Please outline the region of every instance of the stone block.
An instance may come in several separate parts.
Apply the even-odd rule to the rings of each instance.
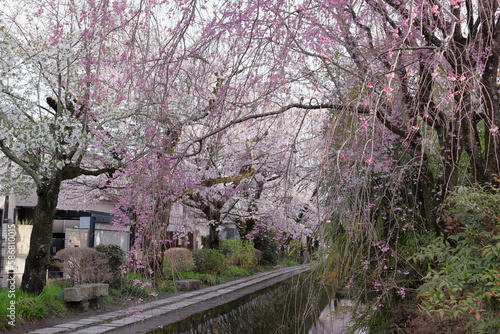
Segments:
[[[189,291],[196,290],[200,288],[200,281],[198,280],[192,279],[188,279],[186,280],[182,280],[176,281],[175,285],[177,290],[182,291]]]
[[[85,300],[93,299],[95,298],[108,296],[108,284],[100,283],[95,283],[93,284],[86,284],[80,285],[70,288],[66,288],[64,291],[64,300],[67,302],[79,302]]]
[[[90,307],[94,309],[100,308],[103,302],[103,297],[108,296],[108,284],[98,283],[92,284],[86,284],[80,285],[70,288],[66,288],[64,291],[64,299],[68,307],[77,309],[84,312]]]

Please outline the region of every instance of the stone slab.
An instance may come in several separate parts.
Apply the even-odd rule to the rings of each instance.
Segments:
[[[166,311],[166,312],[174,310],[175,310],[179,307],[176,305],[170,305],[166,306],[158,308],[160,310]]]
[[[75,324],[86,325],[92,324],[97,322],[100,321],[94,318],[88,318],[86,319],[82,319],[74,322]]]
[[[87,328],[74,332],[76,334],[101,334],[99,333],[110,331],[114,329],[115,328],[107,326],[99,325],[101,326],[96,326]]]
[[[73,329],[84,326],[80,323],[76,323],[76,322],[74,323],[67,323],[55,325],[54,327],[70,329]]]
[[[108,296],[108,289],[109,285],[102,283],[95,283],[93,284],[84,284],[69,288],[64,289],[64,300],[67,302],[80,302],[84,300],[88,300]]]
[[[138,321],[138,319],[132,317],[128,317],[126,318],[125,318],[113,321],[114,322],[108,323],[111,325],[123,326],[134,323]]]
[[[47,328],[39,329],[35,331],[28,333],[31,334],[47,334],[58,333],[63,332],[69,330],[66,328],[60,328],[50,327],[52,328]]]
[[[189,291],[198,290],[200,287],[200,281],[195,279],[188,279],[184,280],[179,280],[175,282],[175,287],[180,291]]]

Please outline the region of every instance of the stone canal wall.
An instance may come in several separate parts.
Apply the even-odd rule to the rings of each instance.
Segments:
[[[320,289],[312,277],[309,265],[303,265],[259,273],[253,276],[238,279],[226,283],[197,290],[181,293],[165,298],[130,307],[126,310],[110,312],[71,322],[58,324],[52,327],[36,329],[32,334],[52,334],[56,333],[93,334],[112,333],[116,334],[149,333],[193,333],[219,334],[234,333],[275,333],[279,334],[294,333],[307,333],[313,321],[317,316],[322,304],[327,305],[321,301],[325,296],[324,289]]]
[[[218,304],[208,309],[189,316],[178,322],[159,328],[149,333],[203,334],[226,333],[304,333],[310,325],[312,315],[317,313],[318,294],[313,292],[314,286],[310,271],[306,271],[287,278],[285,274],[283,279],[240,297],[229,301],[222,301]]]

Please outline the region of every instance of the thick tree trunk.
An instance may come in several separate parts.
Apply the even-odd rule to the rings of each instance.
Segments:
[[[52,239],[53,222],[56,209],[61,182],[61,178],[57,177],[37,190],[38,201],[34,211],[33,228],[31,235],[29,252],[25,264],[25,269],[22,280],[21,289],[29,293],[36,294],[41,294],[46,283],[46,271],[48,268],[50,260],[50,247]]]
[[[210,249],[219,249],[220,239],[219,240],[219,235],[217,229],[219,225],[214,223],[210,223],[209,226],[209,234],[207,242],[207,246],[208,245]]]

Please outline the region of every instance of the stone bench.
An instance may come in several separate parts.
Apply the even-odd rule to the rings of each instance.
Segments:
[[[185,280],[179,280],[175,282],[175,286],[177,290],[182,291],[191,291],[196,290],[200,288],[200,281],[195,279],[187,279]]]
[[[91,284],[85,284],[79,285],[69,288],[64,289],[64,300],[69,307],[77,309],[83,311],[87,311],[89,307],[94,308],[100,308],[103,302],[103,297],[108,296],[108,284],[100,283],[95,283]]]

